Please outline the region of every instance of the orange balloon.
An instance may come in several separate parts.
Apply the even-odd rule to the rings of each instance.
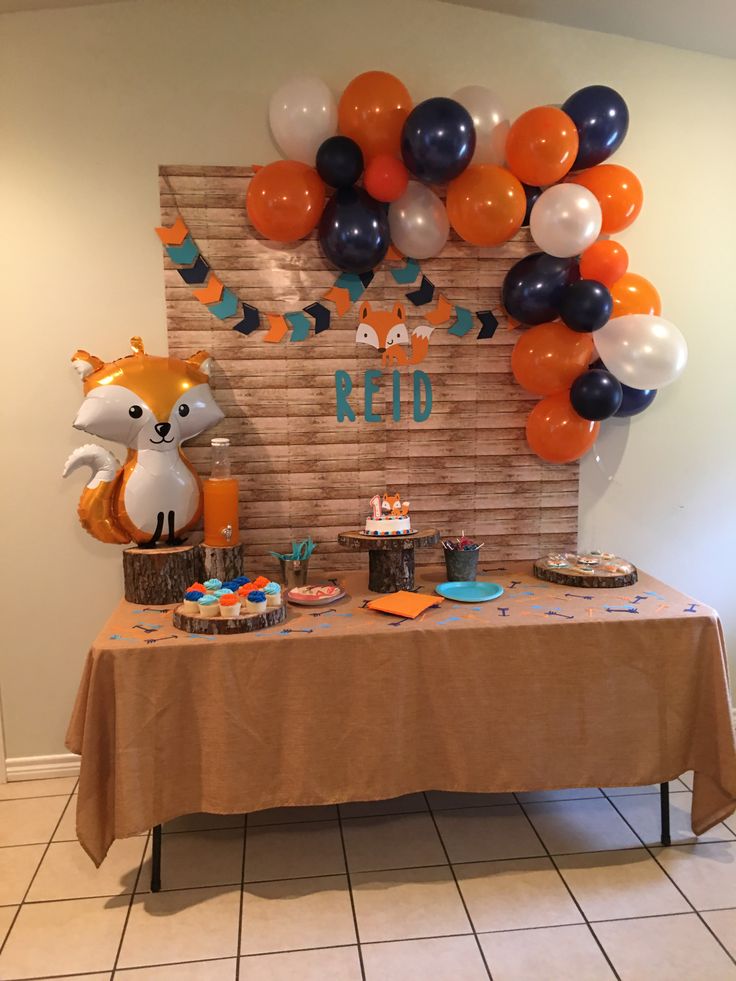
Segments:
[[[366,161],[380,154],[400,156],[400,138],[404,123],[413,106],[409,92],[400,80],[390,73],[379,71],[369,71],[357,76],[348,84],[341,97],[338,106],[338,131],[358,143]]]
[[[643,189],[636,175],[628,168],[615,164],[602,164],[572,175],[568,180],[588,188],[600,202],[602,213],[602,222],[601,231],[605,234],[618,233],[631,225],[640,212],[643,201]]]
[[[535,406],[528,418],[526,428],[527,441],[531,449],[545,461],[559,464],[571,462],[578,459],[588,451],[594,443],[600,429],[600,423],[586,420],[577,414],[571,405],[569,393],[563,392],[547,396]]]
[[[628,267],[628,254],[625,248],[617,242],[612,240],[598,240],[582,253],[579,266],[581,278],[597,280],[610,288],[625,274]]]
[[[325,188],[315,169],[302,162],[291,160],[279,160],[262,167],[252,179],[246,195],[246,207],[249,219],[256,229],[266,238],[280,242],[292,242],[304,237],[315,228],[321,217],[325,201]]]
[[[573,331],[560,321],[539,324],[525,331],[517,342],[512,353],[511,364],[515,379],[525,390],[538,395],[549,395],[569,389],[575,379],[585,371],[594,357],[593,334]]]
[[[526,111],[514,122],[509,131],[506,143],[506,158],[508,167],[519,180],[528,185],[543,186],[555,183],[568,173],[577,155],[579,141],[576,126],[567,114],[555,107],[543,106]]]
[[[660,295],[652,283],[645,278],[635,273],[627,273],[615,283],[610,292],[613,302],[612,318],[618,317],[630,314],[644,314],[660,316],[662,308]]]
[[[490,164],[470,165],[459,177],[450,182],[447,193],[446,204],[449,220],[456,233],[466,241],[479,246],[492,246],[507,241],[521,226],[526,210],[526,197],[522,185],[512,173],[504,168]]]

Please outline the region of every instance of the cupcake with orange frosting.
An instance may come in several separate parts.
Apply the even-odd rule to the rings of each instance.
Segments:
[[[263,590],[270,580],[263,576],[259,576],[250,584],[251,590]]]
[[[219,597],[219,603],[220,613],[223,618],[234,618],[240,616],[241,606],[241,598],[235,593],[229,592]]]
[[[187,592],[192,591],[197,591],[203,594],[207,593],[207,589],[205,585],[198,581],[188,587]]]

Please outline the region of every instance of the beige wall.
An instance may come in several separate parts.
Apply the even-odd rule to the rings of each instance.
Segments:
[[[727,554],[734,546],[734,372],[736,345],[732,288],[723,285],[734,269],[736,63],[619,38],[511,18],[429,0],[208,2],[147,1],[1,16],[0,80],[2,320],[5,332],[3,540],[6,602],[0,666],[7,753],[13,757],[62,752],[65,726],[87,647],[120,593],[120,563],[115,547],[99,545],[80,530],[74,514],[82,480],[60,481],[62,461],[81,438],[70,428],[81,394],[68,357],[80,345],[109,358],[124,353],[130,334],[141,333],[152,350],[164,348],[166,336],[160,247],[152,230],[158,219],[158,163],[246,164],[274,158],[265,118],[268,96],[281,80],[300,71],[320,74],[338,91],[359,71],[381,67],[402,76],[417,101],[477,81],[501,92],[512,115],[538,103],[559,102],[581,85],[601,81],[620,89],[631,107],[632,128],[620,158],[640,174],[647,195],[642,217],[624,237],[635,270],[653,279],[664,297],[665,314],[682,327],[690,343],[691,363],[684,380],[662,394],[646,417],[609,427],[601,446],[602,464],[584,463],[581,496],[582,542],[621,551],[661,577],[719,607],[735,641],[736,596],[727,576]]]

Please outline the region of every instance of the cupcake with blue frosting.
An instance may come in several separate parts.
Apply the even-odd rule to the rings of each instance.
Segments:
[[[271,581],[263,588],[262,592],[265,594],[268,608],[274,608],[281,605],[281,588],[278,583]]]
[[[223,582],[223,588],[229,589],[233,593],[237,593],[238,588],[243,584],[239,579],[231,579],[231,580]]]
[[[233,594],[233,590],[229,588],[224,587],[214,591],[213,595],[219,600],[220,598],[224,596]]]
[[[206,594],[204,591],[196,590],[189,590],[184,594],[183,612],[190,615],[198,615],[199,611],[199,600]]]
[[[267,600],[265,592],[261,590],[252,590],[247,594],[246,601],[246,611],[249,613],[261,613],[266,611],[267,607]]]
[[[219,602],[218,598],[211,593],[207,593],[200,598],[198,602],[199,616],[206,618],[213,618],[218,616],[220,611]]]
[[[208,593],[214,593],[222,587],[222,581],[216,578],[212,578],[204,582],[204,586]]]

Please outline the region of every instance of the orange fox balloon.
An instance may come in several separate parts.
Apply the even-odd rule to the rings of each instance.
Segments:
[[[96,444],[87,444],[74,450],[65,463],[63,477],[83,466],[90,466],[93,475],[80,497],[78,512],[82,526],[97,540],[112,543],[134,542],[143,546],[154,546],[166,532],[167,545],[181,544],[181,536],[196,524],[202,513],[202,485],[196,472],[179,445],[219,422],[223,417],[209,386],[210,356],[203,350],[186,359],[145,355],[141,338],[131,338],[132,355],[107,363],[81,349],[74,354],[71,361],[83,380],[85,398],[73,424],[75,428],[124,445],[129,449],[126,460],[122,466],[111,452]]]

